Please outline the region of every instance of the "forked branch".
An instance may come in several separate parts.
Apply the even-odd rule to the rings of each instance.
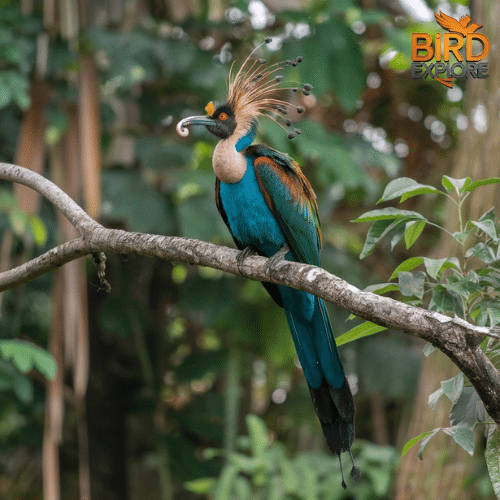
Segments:
[[[322,269],[314,266],[283,260],[271,270],[265,266],[267,259],[259,256],[247,257],[242,264],[237,262],[238,251],[209,243],[187,238],[136,233],[106,228],[91,218],[66,194],[49,180],[25,168],[0,162],[0,178],[29,186],[43,195],[57,207],[77,229],[81,237],[62,244],[20,266],[0,274],[0,291],[28,282],[74,259],[97,252],[111,252],[161,258],[169,261],[206,266],[251,279],[285,285],[314,294],[362,318],[392,329],[401,330],[426,340],[449,356],[475,387],[491,417],[500,425],[500,375],[479,346],[485,335],[500,339],[500,329],[474,326],[459,318],[453,318],[368,292],[362,291]]]

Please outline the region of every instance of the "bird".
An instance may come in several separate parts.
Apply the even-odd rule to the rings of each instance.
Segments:
[[[483,26],[473,23],[469,25],[471,19],[469,15],[463,15],[459,21],[447,15],[440,11],[440,14],[434,13],[436,20],[442,27],[451,32],[459,33],[464,36],[474,33],[478,29]]]
[[[322,238],[316,195],[297,162],[287,155],[261,143],[253,144],[257,132],[258,118],[267,116],[287,131],[288,138],[292,139],[302,132],[285,117],[292,108],[298,114],[304,113],[305,107],[292,104],[280,97],[282,91],[298,92],[300,87],[287,85],[281,72],[290,66],[296,66],[302,62],[303,57],[269,65],[265,59],[254,57],[255,52],[264,44],[272,41],[269,36],[251,52],[237,71],[233,71],[234,62],[229,72],[227,100],[220,103],[209,102],[205,109],[207,115],[186,117],[177,124],[177,132],[184,137],[189,134],[189,127],[203,126],[219,140],[214,150],[212,161],[216,178],[215,187],[216,206],[240,253],[237,260],[239,266],[249,255],[256,254],[268,257],[267,265],[272,269],[281,259],[321,266],[320,253]],[[352,463],[351,477],[358,481],[360,474],[359,468],[355,466],[351,448],[354,438],[355,403],[341,361],[324,301],[311,294],[284,286],[263,282],[265,288],[277,305],[284,309],[299,360],[307,382],[314,407],[330,450],[338,456],[342,478],[342,487],[346,487],[342,466],[341,453],[349,452]],[[312,86],[306,83],[300,90],[306,96],[311,93]]]

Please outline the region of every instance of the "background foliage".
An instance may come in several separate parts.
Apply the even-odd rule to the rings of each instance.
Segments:
[[[375,3],[362,1],[297,3],[264,2],[110,2],[0,1],[0,158],[44,172],[106,225],[134,231],[179,235],[233,245],[215,207],[211,156],[216,141],[203,131],[181,140],[175,133],[175,123],[184,116],[201,113],[208,100],[224,100],[226,76],[231,62],[239,64],[266,35],[275,37],[270,51],[261,54],[274,62],[302,55],[305,59],[286,78],[313,84],[313,97],[289,95],[308,110],[298,126],[303,132],[292,141],[274,123],[260,123],[259,139],[297,159],[317,193],[324,234],[323,267],[361,288],[390,280],[399,263],[399,289],[403,295],[421,300],[426,292],[445,313],[448,305],[483,324],[498,317],[496,302],[477,308],[471,295],[461,296],[452,278],[440,282],[442,267],[426,266],[427,274],[407,266],[410,258],[454,258],[450,250],[434,256],[440,232],[424,229],[418,217],[411,240],[389,252],[395,240],[381,239],[381,230],[363,247],[367,226],[350,222],[374,206],[390,179],[404,176],[436,187],[443,173],[449,173],[462,134],[473,129],[461,81],[451,90],[433,81],[411,80],[407,71],[410,32],[437,30],[430,9],[442,8],[458,15],[466,11],[462,1],[441,6],[434,2],[411,16],[400,2]],[[413,415],[432,411],[426,405],[412,406],[422,355],[421,344],[397,332],[385,332],[342,347],[342,356],[358,407],[355,454],[364,474],[362,482],[341,491],[336,458],[327,453],[284,317],[260,285],[211,270],[110,254],[106,266],[111,293],[100,290],[92,263],[80,264],[2,294],[0,325],[0,495],[5,499],[50,498],[162,499],[223,498],[329,498],[334,490],[339,498],[398,498],[398,463]],[[49,204],[24,190],[4,184],[0,189],[0,266],[5,270],[73,234]],[[454,459],[465,463],[461,478],[463,498],[488,498],[492,491],[483,457],[473,461],[433,455],[429,459],[436,477],[453,468]],[[430,220],[446,223],[446,204],[438,196],[422,203],[419,197],[406,200],[404,208]],[[491,237],[468,251],[488,266],[493,262]],[[350,330],[345,311],[329,309],[336,334]],[[478,222],[494,221],[493,212]]]

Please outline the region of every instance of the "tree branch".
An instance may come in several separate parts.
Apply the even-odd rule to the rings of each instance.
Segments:
[[[79,231],[81,237],[63,244],[16,268],[0,274],[0,291],[32,280],[74,259],[99,251],[155,257],[175,262],[206,266],[251,279],[285,285],[314,294],[362,318],[392,329],[401,330],[426,340],[449,356],[472,383],[483,401],[490,416],[500,425],[500,374],[478,345],[486,335],[500,339],[500,329],[474,326],[459,318],[454,318],[405,304],[389,298],[362,291],[322,269],[314,266],[283,260],[271,270],[264,267],[268,259],[258,256],[249,257],[239,266],[236,259],[240,252],[236,250],[193,239],[137,233],[105,228],[87,215],[74,201],[54,184],[36,173],[18,166],[0,163],[0,178],[24,184],[38,191],[53,203]]]

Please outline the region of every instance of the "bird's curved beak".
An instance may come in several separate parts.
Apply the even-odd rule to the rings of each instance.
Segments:
[[[189,131],[188,127],[200,125],[202,126],[213,125],[213,120],[208,116],[191,116],[184,119],[177,123],[176,129],[178,134],[183,137],[187,137],[189,135]]]

